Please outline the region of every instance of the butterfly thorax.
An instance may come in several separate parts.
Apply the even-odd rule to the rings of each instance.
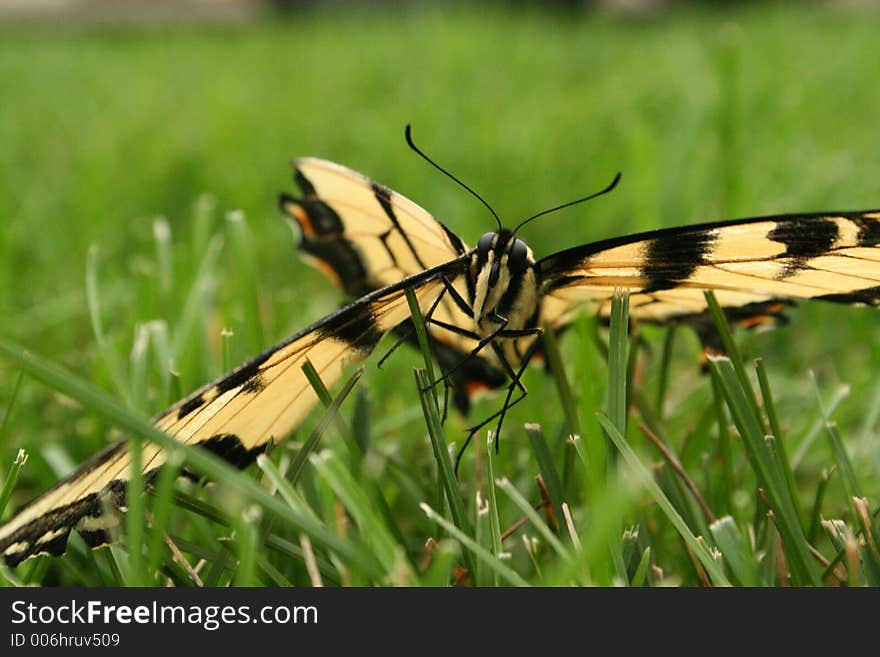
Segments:
[[[498,232],[490,232],[483,235],[472,254],[468,279],[468,288],[476,333],[482,337],[486,337],[496,332],[502,327],[506,330],[520,330],[534,325],[538,308],[538,283],[533,255],[530,248],[510,231],[504,229]]]

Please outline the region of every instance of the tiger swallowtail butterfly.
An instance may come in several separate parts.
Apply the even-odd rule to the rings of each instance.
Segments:
[[[368,357],[386,333],[409,337],[411,318],[405,292],[412,290],[427,321],[431,348],[452,387],[454,404],[466,412],[476,389],[509,387],[502,416],[516,388],[525,393],[519,379],[527,359],[540,345],[540,329],[560,331],[570,322],[577,308],[586,305],[601,318],[608,318],[615,289],[628,294],[631,320],[662,324],[678,322],[705,326],[707,307],[704,292],[711,289],[727,314],[745,324],[777,318],[783,305],[798,298],[873,305],[880,304],[880,210],[779,215],[665,229],[580,245],[536,260],[516,231],[502,228],[485,233],[472,248],[417,204],[352,170],[324,160],[306,157],[292,162],[300,196],[281,195],[280,206],[301,233],[301,252],[356,300],[260,354],[157,415],[154,426],[185,443],[206,447],[240,468],[251,463],[270,441],[284,439],[319,402],[301,367],[308,358],[328,387],[337,383],[347,367]],[[77,530],[92,548],[106,544],[120,517],[106,510],[124,506],[125,488],[131,467],[127,443],[123,440],[107,447],[0,525],[0,552],[11,567],[39,553],[63,554],[71,530]],[[166,456],[156,445],[144,444],[142,458],[145,481],[154,478]]]

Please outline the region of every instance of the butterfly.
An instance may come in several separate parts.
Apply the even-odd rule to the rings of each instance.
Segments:
[[[665,229],[588,243],[537,259],[517,231],[538,213],[512,231],[501,226],[482,235],[473,248],[416,203],[356,172],[325,160],[305,158],[292,162],[300,196],[281,194],[280,205],[300,233],[302,253],[356,300],[251,359],[162,412],[154,420],[156,427],[185,443],[202,446],[241,468],[298,427],[319,401],[301,366],[309,360],[327,387],[336,384],[350,365],[365,360],[388,333],[411,341],[411,318],[406,291],[411,291],[427,321],[431,348],[453,390],[453,402],[464,411],[478,389],[508,387],[503,408],[489,419],[495,419],[527,392],[521,381],[524,368],[541,347],[542,330],[562,331],[583,305],[603,319],[610,316],[612,295],[619,290],[629,295],[630,318],[640,322],[706,324],[706,290],[712,290],[726,312],[744,323],[774,321],[790,300],[817,299],[841,303],[879,305],[880,296],[880,210],[779,215]],[[107,543],[120,518],[107,510],[125,506],[125,489],[131,466],[127,443],[121,440],[102,451],[0,525],[0,552],[10,567],[40,553],[61,555],[74,529],[94,548]],[[166,459],[162,449],[145,443],[141,459],[145,480],[150,482]],[[408,127],[407,140],[418,153],[449,175],[414,146]]]

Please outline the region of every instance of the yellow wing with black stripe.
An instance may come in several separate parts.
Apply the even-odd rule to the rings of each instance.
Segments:
[[[880,299],[880,210],[773,216],[666,229],[584,245],[553,254],[537,263],[542,279],[543,317],[550,326],[562,326],[575,305],[589,303],[602,318],[610,314],[612,290],[618,289],[630,295],[630,315],[635,320],[659,323],[697,320],[707,309],[704,291],[712,289],[723,309],[753,309],[759,313],[787,300],[812,299],[844,303],[877,305]]]
[[[469,250],[456,235],[424,209],[403,196],[352,170],[332,162],[315,158],[300,158],[292,162],[294,178],[302,193],[301,198],[282,194],[280,202],[282,208],[297,224],[302,236],[299,249],[341,288],[355,296],[360,296],[454,259]]]
[[[410,316],[405,290],[413,289],[424,313],[444,290],[443,277],[454,281],[463,270],[460,258],[374,292],[345,307],[259,355],[219,379],[199,389],[158,416],[154,425],[182,442],[207,448],[239,467],[247,465],[273,441],[283,440],[319,402],[301,367],[308,358],[328,388],[336,383],[348,366],[367,357],[382,337]],[[0,528],[0,552],[10,566],[39,553],[63,554],[71,530],[77,530],[92,547],[108,542],[107,531],[119,521],[109,510],[124,506],[126,484],[132,467],[126,441],[119,441],[92,458],[72,474],[22,508]],[[165,453],[153,444],[144,444],[142,471],[149,480],[165,461]]]

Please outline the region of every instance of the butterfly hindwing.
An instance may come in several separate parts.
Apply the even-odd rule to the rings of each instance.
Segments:
[[[294,177],[303,195],[299,198],[282,195],[281,208],[297,223],[301,236],[300,249],[305,255],[318,261],[317,265],[342,288],[352,295],[360,296],[459,257],[468,250],[458,237],[417,204],[356,172],[331,162],[314,158],[301,158],[293,162]]]
[[[331,162],[314,158],[303,158],[293,161],[294,178],[301,191],[301,198],[281,195],[281,208],[296,224],[301,237],[299,246],[308,261],[322,271],[339,287],[351,295],[360,296],[461,256],[470,250],[464,242],[428,212],[412,201],[352,170]],[[448,379],[453,388],[453,401],[460,410],[467,413],[473,394],[484,389],[494,389],[503,385],[506,378],[490,351],[468,358],[478,342],[460,334],[455,334],[434,325],[429,327],[432,352],[443,370],[455,370]],[[440,323],[471,329],[473,322],[446,294],[431,316]],[[415,335],[406,324],[397,332],[410,343],[416,344]],[[466,281],[461,277],[452,284],[461,296],[468,296]]]

